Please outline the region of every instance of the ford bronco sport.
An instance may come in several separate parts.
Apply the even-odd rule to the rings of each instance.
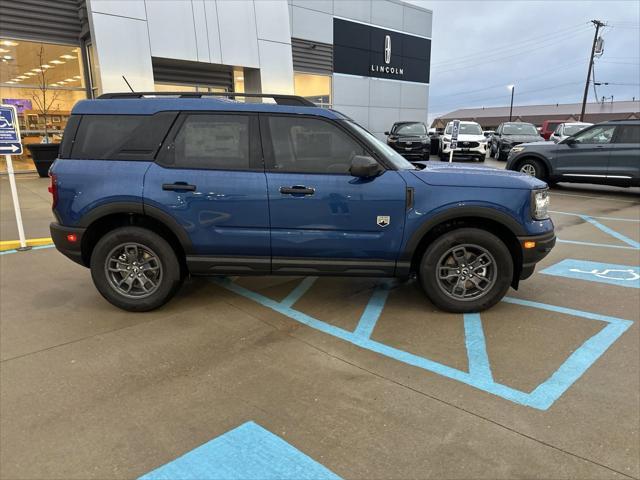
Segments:
[[[50,171],[54,216],[51,231],[57,249],[76,262],[90,268],[95,287],[111,303],[128,311],[150,311],[169,301],[187,275],[320,275],[419,278],[426,295],[439,308],[453,312],[478,312],[495,304],[522,279],[527,278],[555,243],[554,228],[547,214],[548,196],[546,183],[519,172],[432,162],[411,163],[359,125],[336,111],[318,108],[303,98],[283,95],[243,94],[247,101],[237,101],[238,94],[130,93],[102,95],[99,99],[80,101],[74,106],[57,159]],[[253,97],[270,97],[272,103]]]

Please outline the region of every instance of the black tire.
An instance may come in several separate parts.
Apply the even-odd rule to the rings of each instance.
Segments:
[[[107,301],[124,310],[139,312],[154,310],[165,304],[176,293],[182,282],[180,264],[175,252],[166,240],[150,230],[138,227],[130,226],[115,229],[101,238],[92,252],[90,264],[92,279],[99,292]],[[135,268],[136,274],[132,273],[128,276],[126,270]],[[124,293],[125,286],[129,286],[129,294]],[[126,282],[121,289],[115,284]],[[147,270],[143,272],[144,265],[147,265]]]
[[[449,161],[448,160],[448,155],[444,154],[445,153],[440,153],[439,155],[440,161],[445,162]]]
[[[513,260],[507,247],[498,237],[484,230],[473,228],[462,228],[447,232],[433,241],[424,254],[420,264],[419,276],[421,284],[427,296],[435,306],[445,311],[456,313],[480,312],[493,306],[503,298],[511,284],[513,276]],[[484,254],[467,257],[471,264],[464,264],[447,255],[453,249],[464,250],[470,253],[474,251],[487,252],[486,259],[493,263],[479,264]],[[455,289],[447,293],[452,281],[457,286],[460,281],[464,288],[463,295],[467,293],[467,288],[478,291],[478,296],[465,298],[455,298]],[[468,277],[458,277],[451,279],[440,279],[441,274],[448,271],[455,275],[470,271],[474,280]],[[486,282],[484,290],[478,289],[475,282]],[[443,266],[443,261],[454,261],[453,265],[449,263]],[[466,269],[460,265],[466,265]],[[493,264],[493,269],[489,268]]]
[[[519,163],[518,167],[518,171],[535,177],[541,180],[546,180],[546,173],[544,165],[539,161],[535,159],[526,159]]]

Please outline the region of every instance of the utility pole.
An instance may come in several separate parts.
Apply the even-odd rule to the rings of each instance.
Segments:
[[[514,97],[515,85],[511,85],[507,87],[511,90],[511,100],[510,104],[509,121],[513,120],[512,119],[513,105]]]
[[[583,122],[584,120],[588,91],[588,87],[590,82],[593,65],[595,49],[599,31],[600,28],[605,25],[604,23],[599,20],[592,20],[591,22],[596,26],[591,53],[588,70],[583,97],[581,113],[580,117],[580,121]]]

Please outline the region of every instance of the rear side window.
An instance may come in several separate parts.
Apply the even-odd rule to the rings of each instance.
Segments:
[[[348,173],[353,156],[365,154],[363,147],[346,133],[336,126],[326,121],[310,118],[275,116],[268,119],[273,155],[271,169],[277,171],[307,173],[331,173],[344,174]]]
[[[627,144],[640,144],[640,125],[621,125],[617,127],[617,133],[615,138],[614,143]]]
[[[177,114],[173,112],[162,112],[154,115],[84,115],[81,120],[72,146],[70,158],[76,159],[117,160],[153,160],[160,145]]]
[[[250,170],[250,119],[246,115],[212,114],[194,114],[186,117],[173,142],[173,158],[169,163],[178,168],[213,169],[230,170]]]

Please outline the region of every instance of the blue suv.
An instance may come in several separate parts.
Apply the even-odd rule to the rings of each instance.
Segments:
[[[146,311],[160,307],[173,296],[186,276],[235,275],[320,275],[419,278],[427,296],[439,308],[452,312],[476,312],[496,304],[511,286],[532,275],[535,264],[548,254],[555,242],[554,227],[547,214],[548,194],[546,183],[522,173],[475,166],[408,161],[357,123],[335,111],[318,108],[303,98],[283,95],[237,94],[106,94],[95,100],[80,101],[74,106],[57,159],[50,171],[55,220],[50,230],[58,251],[90,269],[95,286],[110,303],[129,311]]]

